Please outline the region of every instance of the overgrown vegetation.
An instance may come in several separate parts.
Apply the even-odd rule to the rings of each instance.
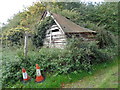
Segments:
[[[5,69],[3,73],[4,75],[2,79],[3,79],[3,85],[8,85],[7,81],[8,82],[14,83],[19,80],[22,80],[21,68],[23,67],[27,69],[29,75],[35,78],[35,64],[37,63],[41,66],[42,70],[41,68],[43,74],[48,74],[55,75],[68,74],[72,72],[77,72],[81,70],[84,70],[89,72],[92,70],[92,66],[96,64],[112,60],[114,56],[113,53],[111,56],[110,52],[111,53],[110,51],[104,52],[100,49],[98,49],[98,47],[95,42],[84,42],[79,40],[81,39],[73,38],[75,39],[71,39],[68,47],[66,50],[56,49],[48,49],[44,48],[40,49],[41,50],[37,52],[33,51],[29,52],[29,55],[27,59],[25,59],[22,52],[20,50],[18,53],[19,62],[4,62],[3,65]],[[80,41],[78,44],[78,40]]]
[[[44,82],[42,83],[35,83],[34,80],[35,77],[33,76],[31,76],[32,80],[30,82],[26,83],[27,84],[22,83],[20,79],[16,80],[19,82],[17,82],[13,85],[12,83],[8,83],[8,88],[34,88],[32,87],[37,88],[60,88],[65,86],[65,84],[78,81],[79,80],[84,80],[84,76],[86,78],[90,78],[93,77],[91,81],[87,82],[84,83],[85,84],[87,84],[81,87],[86,88],[86,85],[91,84],[92,86],[90,86],[88,87],[98,88],[117,88],[118,86],[117,80],[117,76],[112,77],[111,80],[113,80],[112,82],[110,81],[105,80],[105,78],[109,78],[105,76],[108,75],[110,75],[108,76],[113,75],[111,76],[116,75],[116,68],[115,71],[112,71],[113,66],[114,67],[119,68],[117,67],[119,59],[118,61],[115,59],[110,62],[111,61],[109,61],[105,63],[97,64],[92,67],[93,69],[92,68],[91,72],[87,72],[83,70],[75,71],[69,74],[65,74],[57,75],[58,76],[54,75],[48,74],[44,77],[46,78]],[[102,78],[100,77],[103,77],[103,78],[99,80],[99,82],[94,79]],[[27,72],[30,76],[31,74],[31,72],[27,70]],[[105,82],[106,85],[107,83],[107,86],[104,85],[103,86],[104,82],[100,82],[102,81],[106,81]],[[108,71],[111,71],[109,74]],[[81,84],[83,85],[83,83],[82,83],[78,83]],[[88,83],[90,82],[92,81],[92,83]],[[75,84],[69,86],[71,86],[71,87]],[[78,87],[77,85],[76,89]],[[33,71],[32,68],[31,70]],[[101,75],[102,72],[102,76]],[[45,75],[44,73],[43,75]],[[96,75],[97,73],[97,77]],[[90,79],[86,79],[88,80]],[[93,85],[95,85],[94,87]],[[109,84],[111,85],[108,85]]]
[[[117,7],[117,3],[105,3],[94,5],[92,3],[88,4],[82,3],[75,3],[71,2],[73,3],[52,3],[46,4],[36,3],[35,5],[31,6],[26,10],[23,12],[19,13],[12,18],[14,19],[9,20],[9,23],[3,27],[2,26],[3,32],[3,36],[4,37],[0,38],[4,47],[3,52],[7,50],[12,49],[5,46],[13,46],[14,50],[13,51],[15,55],[16,56],[12,56],[6,53],[10,52],[8,51],[4,53],[3,54],[3,63],[2,61],[3,69],[3,75],[2,79],[3,87],[8,87],[11,83],[13,86],[13,84],[18,81],[23,79],[22,78],[21,70],[23,67],[27,69],[27,73],[33,78],[35,78],[35,63],[39,64],[41,68],[42,74],[46,76],[51,75],[57,76],[62,75],[68,75],[72,73],[78,73],[82,71],[89,72],[90,74],[93,69],[94,65],[107,62],[107,61],[111,61],[113,58],[117,56],[117,36],[118,38],[117,31]],[[74,37],[74,38],[68,40],[68,44],[66,48],[64,50],[62,49],[58,49],[54,48],[50,49],[42,47],[43,45],[43,41],[45,37],[46,30],[50,28],[50,26],[55,23],[54,22],[50,17],[48,17],[42,21],[40,21],[40,13],[42,16],[42,14],[46,7],[50,7],[46,9],[48,9],[52,12],[58,13],[64,16],[79,25],[97,31],[97,34],[95,38],[96,40],[97,41],[85,42],[80,38],[79,39]],[[37,47],[28,52],[28,56],[26,60],[24,56],[23,55],[23,44],[24,32],[28,31],[31,36],[32,42],[34,46],[31,45],[31,48],[35,47]],[[112,6],[113,8],[110,7]],[[18,48],[20,49],[15,49]]]
[[[117,44],[118,38],[118,36],[116,36],[111,32],[106,30],[102,27],[98,27],[97,29],[97,33],[98,32],[96,36],[96,40],[98,41],[99,48],[104,48],[116,46],[118,43]]]
[[[52,18],[50,17],[49,17],[44,20],[45,21],[40,22],[34,26],[35,35],[34,33],[32,40],[33,44],[37,47],[39,47],[43,46],[43,42],[45,37],[46,31],[47,30],[51,27],[50,26],[54,24],[54,22]]]

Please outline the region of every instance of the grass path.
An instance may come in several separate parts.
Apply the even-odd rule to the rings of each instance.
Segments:
[[[103,70],[97,71],[94,75],[85,77],[83,79],[73,83],[65,84],[64,88],[117,88],[118,86],[118,66],[117,65],[115,66],[111,66],[113,67],[106,68]]]

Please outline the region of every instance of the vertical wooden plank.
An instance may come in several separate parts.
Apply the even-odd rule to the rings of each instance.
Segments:
[[[28,32],[26,30],[25,34],[24,45],[24,53],[25,59],[27,57],[28,47]]]

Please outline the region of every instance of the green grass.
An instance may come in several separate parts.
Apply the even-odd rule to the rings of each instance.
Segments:
[[[31,79],[31,81],[25,84],[20,81],[16,82],[16,84],[14,85],[9,85],[9,88],[59,88],[64,87],[71,88],[69,87],[84,88],[92,88],[90,87],[95,88],[117,88],[118,86],[118,81],[117,83],[118,75],[117,77],[118,70],[117,72],[118,65],[118,61],[117,59],[111,62],[109,62],[98,64],[94,66],[93,67],[94,70],[90,72],[89,73],[84,71],[80,71],[79,73],[75,72],[71,73],[72,74],[62,75],[56,75],[58,76],[52,75],[47,75],[45,81],[41,83],[35,83],[35,78],[33,79]]]
[[[78,81],[74,83],[67,84],[66,83],[65,88],[69,88],[67,87],[72,88],[117,88],[118,86],[118,66],[116,65],[114,66],[108,67],[104,69],[97,71],[94,75],[85,77],[83,79]]]
[[[104,77],[104,79],[102,80],[102,83],[100,85],[97,86],[101,88],[106,88],[107,86],[108,88],[115,88],[118,87],[118,71],[117,71],[118,69],[117,67],[113,67],[111,70],[109,70],[108,74],[106,73],[106,77]],[[105,80],[104,79],[105,79]]]

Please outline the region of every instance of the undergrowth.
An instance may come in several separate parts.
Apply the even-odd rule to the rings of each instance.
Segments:
[[[93,71],[89,72],[83,70],[79,70],[77,73],[76,71],[69,74],[64,74],[55,76],[55,75],[48,74],[46,78],[45,76],[45,81],[41,83],[35,83],[35,78],[32,78],[31,81],[25,84],[20,81],[20,80],[14,84],[14,85],[10,83],[8,87],[9,88],[59,88],[64,87],[65,84],[75,82],[80,80],[84,78],[85,77],[89,76],[93,76],[93,75],[101,70],[107,69],[112,67],[114,66],[118,66],[118,59],[114,59],[114,60],[110,62],[108,61],[105,63],[98,64],[94,65],[92,70]]]
[[[21,82],[22,78],[22,71],[21,71],[23,67],[25,68],[30,76],[32,76],[32,78],[35,78],[35,72],[36,74],[35,68],[35,64],[39,64],[40,68],[41,66],[41,71],[45,77],[46,75],[47,77],[48,73],[55,76],[61,75],[65,75],[69,74],[73,72],[77,72],[76,73],[82,70],[89,72],[94,68],[91,67],[95,64],[101,63],[112,60],[112,59],[114,55],[109,56],[110,51],[107,51],[107,50],[103,52],[102,50],[97,47],[95,42],[89,42],[83,43],[85,42],[77,43],[79,39],[75,39],[71,41],[70,40],[71,44],[69,42],[69,46],[65,49],[63,51],[62,49],[58,49],[54,48],[54,49],[43,48],[38,51],[32,51],[28,53],[28,57],[26,58],[24,58],[22,50],[18,50],[17,52],[18,58],[19,61],[13,62],[3,62],[3,67],[4,71],[3,73],[2,82],[4,86],[2,87],[6,87],[10,84],[7,83],[9,82],[13,84],[17,81],[20,80]],[[72,47],[74,46],[74,43],[76,47]]]

